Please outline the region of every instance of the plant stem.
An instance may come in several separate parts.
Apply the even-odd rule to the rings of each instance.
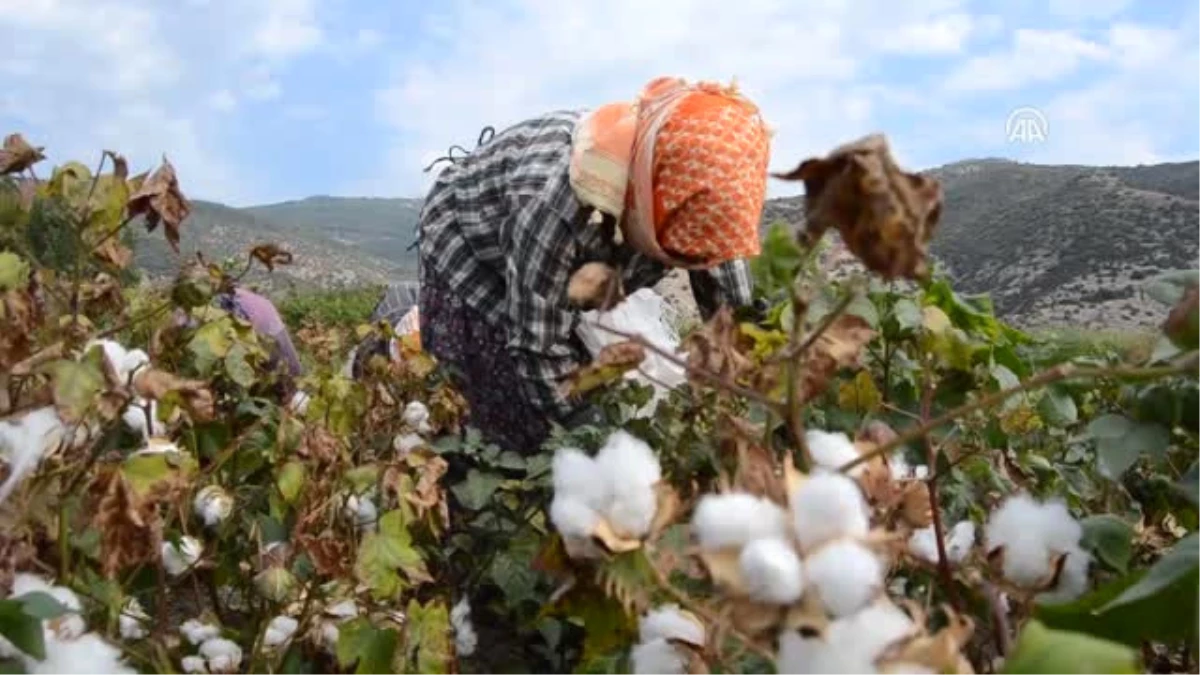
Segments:
[[[955,611],[961,611],[961,606],[946,552],[944,527],[942,523],[938,487],[937,457],[938,451],[927,434],[921,438],[925,447],[927,464],[930,468],[930,476],[926,481],[931,509],[933,526],[938,556],[938,573],[950,603]],[[924,369],[922,400],[921,398],[921,423],[927,422],[931,411],[933,397],[936,387],[930,366],[927,362]]]

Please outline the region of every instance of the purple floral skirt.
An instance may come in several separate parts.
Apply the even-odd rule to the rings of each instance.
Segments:
[[[449,370],[455,385],[467,400],[469,406],[467,424],[478,429],[486,440],[508,450],[524,455],[536,454],[549,432],[549,426],[543,413],[521,395],[516,367],[506,348],[507,331],[488,322],[481,313],[469,306],[430,270],[425,269],[420,292],[420,327],[422,346]]]

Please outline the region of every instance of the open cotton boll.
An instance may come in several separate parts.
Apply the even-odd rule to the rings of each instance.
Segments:
[[[163,566],[170,576],[179,576],[188,571],[201,557],[203,550],[202,542],[191,536],[182,536],[179,541],[178,545],[169,541],[163,541],[161,552]]]
[[[878,557],[863,545],[855,541],[844,539],[832,542],[818,550],[804,560],[804,566],[809,586],[817,589],[823,605],[835,617],[848,616],[863,607],[882,590],[884,567]]]
[[[556,495],[551,502],[549,512],[551,520],[556,529],[565,537],[590,538],[600,518],[598,513],[581,500],[565,495]]]
[[[233,505],[233,497],[219,485],[208,485],[197,492],[193,504],[195,515],[208,527],[213,527],[224,521],[232,513]]]
[[[760,602],[788,605],[794,603],[801,597],[804,587],[801,561],[791,544],[781,538],[772,537],[752,541],[743,548],[739,557],[739,565],[742,578],[750,598]]]
[[[860,454],[852,441],[845,433],[837,432],[827,432],[819,430],[808,430],[805,435],[805,440],[815,466],[835,470],[845,464],[858,458]],[[857,473],[865,465],[859,465],[851,473]]]
[[[630,537],[641,538],[648,534],[657,510],[657,495],[651,487],[635,485],[614,491],[611,503],[605,513],[610,525],[618,532]]]
[[[279,615],[273,618],[268,625],[264,635],[264,645],[270,649],[276,649],[288,643],[291,639],[298,627],[298,621],[292,617]]]
[[[595,461],[601,473],[613,492],[651,487],[661,479],[661,469],[659,461],[651,447],[644,441],[623,430],[618,430],[610,435],[595,457]]]
[[[802,549],[807,551],[823,543],[839,537],[861,537],[866,535],[869,529],[869,513],[865,499],[857,483],[852,479],[842,474],[819,470],[802,483],[791,496],[792,513],[795,531]]]
[[[430,413],[425,404],[419,401],[412,401],[407,404],[403,414],[403,419],[404,423],[421,434],[428,434],[432,430],[429,421],[430,417]]]
[[[139,397],[135,397],[122,413],[122,419],[126,426],[146,439],[157,436],[163,436],[166,432],[166,427],[157,417],[157,402]]]
[[[78,447],[90,437],[89,429],[83,424],[74,426],[74,435],[52,406],[45,406],[29,412],[15,420],[0,421],[0,456],[8,461],[9,475],[0,487],[0,502],[4,501],[26,477],[35,470],[44,458],[65,443]]]
[[[131,598],[125,603],[118,620],[119,632],[123,640],[140,640],[149,634],[145,626],[151,620],[139,601],[135,598]]]
[[[1077,547],[1082,534],[1082,527],[1070,514],[1062,502],[1039,503],[1026,493],[1010,497],[992,513],[985,527],[986,546],[989,552],[1003,546],[1003,574],[1009,581],[1022,586],[1034,586],[1044,581],[1052,572],[1051,565],[1055,554],[1068,552]]]
[[[1069,548],[1060,574],[1056,584],[1051,590],[1038,594],[1037,601],[1049,604],[1068,602],[1076,599],[1088,590],[1089,586],[1088,574],[1091,557],[1087,551],[1077,545]]]
[[[208,674],[207,664],[204,657],[193,655],[184,657],[181,661],[181,666],[184,673],[193,674]]]
[[[423,446],[427,442],[419,434],[411,433],[398,434],[393,440],[393,448],[399,457],[404,457],[414,450]]]
[[[18,573],[13,577],[12,589],[10,597],[15,598],[29,593],[40,592],[48,594],[69,610],[77,613],[82,611],[82,604],[75,592],[66,587],[53,584],[42,577],[31,573]]]
[[[31,674],[43,675],[80,673],[120,675],[138,673],[122,661],[120,650],[94,632],[85,634],[75,639],[55,642],[46,646],[46,659],[39,662],[28,658],[24,659],[27,672]]]
[[[686,672],[688,659],[681,650],[664,639],[657,639],[652,641],[637,644],[631,651],[632,671],[636,674],[651,674],[680,675]]]
[[[720,494],[707,494],[701,498],[694,511],[691,523],[692,531],[702,549],[711,550],[728,547],[739,547],[757,539],[787,536],[787,513],[782,507],[768,499],[742,492],[732,492]]]
[[[648,643],[657,640],[681,640],[690,644],[701,646],[706,643],[706,631],[704,625],[689,613],[685,613],[677,604],[668,604],[657,607],[639,618],[639,638],[642,643]]]
[[[918,629],[911,617],[889,600],[883,599],[870,604],[858,612],[832,622],[826,633],[827,638],[831,644],[848,649],[856,649],[862,652],[865,657],[873,661],[883,654],[889,646],[913,634]]]
[[[179,627],[180,632],[188,642],[194,645],[198,645],[220,636],[220,628],[215,625],[203,622],[197,619],[190,619],[183,622]]]
[[[875,670],[865,652],[832,642],[825,637],[804,637],[799,632],[789,630],[780,635],[778,652],[776,659],[776,672],[793,674],[852,673],[871,673]]]
[[[449,617],[454,633],[456,649],[456,655],[463,657],[469,657],[474,653],[477,646],[477,636],[470,618],[470,607],[467,597],[462,597],[451,610]]]
[[[580,450],[573,448],[561,448],[556,451],[552,461],[552,483],[555,496],[561,495],[578,500],[595,510],[602,510],[610,503],[611,493],[607,480],[602,476],[598,462]]]
[[[974,523],[968,519],[958,523],[945,534],[944,541],[947,559],[953,563],[959,563],[966,558],[975,542],[976,530]],[[924,560],[933,563],[938,562],[938,555],[935,529],[931,526],[913,531],[908,543],[910,552]]]
[[[376,524],[378,517],[377,506],[368,496],[349,495],[346,499],[343,509],[344,516],[355,523],[360,529],[369,529]]]
[[[240,646],[231,640],[220,638],[212,638],[200,645],[199,652],[206,660],[208,668],[211,673],[232,673],[237,672],[242,661],[243,654]]]

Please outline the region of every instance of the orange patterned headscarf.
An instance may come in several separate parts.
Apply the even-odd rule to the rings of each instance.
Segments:
[[[570,167],[570,182],[581,200],[599,210],[622,219],[623,234],[635,248],[670,265],[683,267],[708,266],[760,253],[759,223],[765,197],[770,135],[756,106],[732,88],[710,83],[689,84],[682,79],[662,77],[649,82],[636,102],[608,103],[589,114],[577,127]]]

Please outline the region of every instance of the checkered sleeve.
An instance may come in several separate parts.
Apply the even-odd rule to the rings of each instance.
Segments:
[[[711,269],[691,271],[689,275],[696,301],[702,316],[706,319],[716,312],[721,306],[727,304],[736,308],[748,306],[753,303],[753,281],[748,261],[741,258],[721,264]]]

